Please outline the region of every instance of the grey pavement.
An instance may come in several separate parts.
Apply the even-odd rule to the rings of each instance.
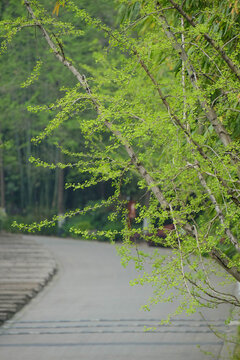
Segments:
[[[131,287],[128,282],[138,275],[133,265],[122,268],[114,246],[104,243],[82,241],[45,237],[23,236],[23,239],[32,239],[36,240],[54,255],[58,263],[58,273],[42,292],[0,329],[0,360],[7,360],[166,360],[195,360],[218,359],[223,346],[223,341],[215,336],[201,317],[197,314],[191,317],[182,315],[167,326],[159,326],[159,322],[166,317],[167,313],[172,311],[175,304],[158,304],[149,313],[139,309],[145,303],[151,294],[151,287]],[[228,306],[223,306],[206,314],[217,329],[228,331],[224,323],[229,311]],[[150,327],[156,327],[156,331],[147,332],[143,330],[145,326]],[[205,355],[207,350],[212,355]],[[161,252],[169,250],[160,249]]]

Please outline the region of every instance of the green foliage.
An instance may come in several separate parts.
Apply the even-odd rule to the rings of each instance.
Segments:
[[[63,227],[63,236],[70,236],[79,238],[80,237],[82,238],[81,234],[87,232],[87,235],[92,237],[96,235],[96,239],[101,241],[108,240],[109,242],[109,237],[107,236],[107,232],[111,232],[110,241],[118,241],[122,239],[121,234],[122,226],[121,221],[116,219],[112,221],[109,221],[110,211],[109,213],[109,209],[100,208],[96,210],[85,215],[81,215],[67,220]]]
[[[124,245],[118,248],[124,265],[133,260],[140,275],[133,283],[139,285],[152,284],[155,292],[144,309],[161,301],[173,301],[173,289],[178,289],[179,306],[175,311],[175,315],[185,312],[190,315],[198,307],[207,306],[211,308],[223,302],[239,307],[239,300],[235,297],[215,289],[211,281],[212,276],[222,278],[223,274],[210,258],[217,259],[225,273],[226,282],[231,277],[240,281],[239,254],[239,193],[240,189],[239,158],[239,101],[240,87],[239,28],[238,5],[223,1],[213,1],[211,9],[207,1],[185,1],[180,9],[174,1],[158,1],[121,1],[119,13],[120,25],[118,29],[103,21],[91,9],[79,8],[74,1],[68,0],[56,19],[51,12],[43,10],[44,1],[31,2],[31,11],[38,20],[28,20],[24,17],[11,20],[10,25],[3,21],[0,25],[4,52],[11,41],[22,41],[19,27],[37,22],[40,33],[44,33],[38,52],[42,55],[33,57],[42,61],[42,71],[39,76],[39,64],[30,67],[31,74],[25,84],[30,84],[38,78],[41,85],[44,78],[54,89],[57,82],[60,90],[48,97],[49,90],[42,99],[40,91],[27,98],[29,120],[40,119],[38,127],[28,133],[39,150],[47,144],[58,151],[59,158],[50,157],[47,151],[43,154],[28,148],[31,162],[45,171],[69,171],[66,187],[70,191],[80,190],[82,195],[102,187],[107,189],[101,201],[90,205],[83,201],[76,209],[40,222],[28,225],[14,224],[23,230],[40,230],[61,220],[70,219],[65,225],[65,233],[72,232],[77,236],[114,240],[119,236],[124,239]],[[157,249],[146,254],[135,249],[135,243],[139,238],[172,248],[162,256]],[[133,222],[128,218],[127,195],[136,199],[137,215]],[[100,208],[111,209],[110,219],[116,224],[102,226],[107,221],[105,210],[101,212]],[[142,232],[142,223],[148,219],[148,235]],[[85,32],[83,40],[79,42],[79,28]],[[48,77],[44,72],[44,67],[51,70]],[[168,231],[165,226],[170,223],[174,226]],[[90,51],[85,54],[90,37]],[[96,211],[92,218],[87,214],[91,211]],[[93,31],[97,39],[91,38]],[[10,103],[5,93],[6,103]],[[145,195],[151,193],[150,199]]]
[[[29,77],[25,82],[21,84],[21,87],[26,87],[30,86],[33,82],[37,80],[40,74],[40,70],[42,65],[42,61],[40,60],[39,62],[38,60],[34,68],[32,73],[31,73]]]
[[[28,230],[27,226],[31,226],[33,223],[37,223],[41,222],[42,218],[34,214],[33,215],[29,215],[21,216],[23,215],[8,216],[5,218],[2,224],[2,230],[13,233],[18,233],[29,234],[29,230]],[[51,226],[47,226],[43,228],[39,231],[39,235],[47,235],[45,236],[53,235],[57,235],[58,231],[57,226],[56,224],[51,224]],[[23,228],[19,229],[19,227],[15,227],[14,224],[17,223],[19,224],[24,222],[25,226],[24,230]]]

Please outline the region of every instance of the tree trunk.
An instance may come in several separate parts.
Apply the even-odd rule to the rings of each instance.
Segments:
[[[20,150],[20,144],[18,132],[16,130],[15,134],[16,144],[18,159],[18,163],[20,178],[20,190],[19,188],[20,194],[20,203],[21,211],[22,211],[25,205],[25,200],[24,202],[25,197],[24,180],[23,168],[21,151]]]
[[[0,138],[0,205],[1,209],[5,214],[5,189],[4,172],[3,153],[2,142],[2,141]]]
[[[64,214],[64,169],[60,168],[58,168],[58,191],[57,196],[58,196],[57,200],[58,210],[58,216],[60,216],[59,220],[58,221],[58,235],[61,235],[62,233],[62,227],[64,223],[64,219],[60,217]],[[60,153],[60,163],[63,163],[63,155],[61,151],[59,149]]]

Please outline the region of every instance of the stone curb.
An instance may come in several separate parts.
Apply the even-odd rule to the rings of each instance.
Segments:
[[[44,248],[31,238],[22,237],[22,235],[0,234],[0,325],[10,318],[40,292],[41,290],[49,281],[57,271],[57,266],[56,262],[48,250]]]

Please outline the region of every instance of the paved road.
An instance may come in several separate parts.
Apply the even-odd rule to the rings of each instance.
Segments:
[[[116,253],[114,246],[107,244],[54,238],[40,237],[36,239],[53,253],[59,265],[59,271],[50,284],[28,305],[0,329],[0,360],[136,360],[196,360],[213,359],[198,349],[197,344],[205,351],[211,351],[218,357],[222,347],[222,341],[216,338],[210,331],[204,322],[199,316],[187,317],[175,320],[171,326],[165,327],[158,327],[158,323],[174,305],[158,305],[150,312],[140,311],[140,306],[145,303],[151,292],[149,288],[143,287],[130,287],[128,282],[137,275],[132,265],[124,269],[120,264],[120,260]],[[223,328],[228,309],[224,306],[215,313],[211,312],[211,317],[217,328]],[[144,326],[157,326],[157,332],[143,332]]]

